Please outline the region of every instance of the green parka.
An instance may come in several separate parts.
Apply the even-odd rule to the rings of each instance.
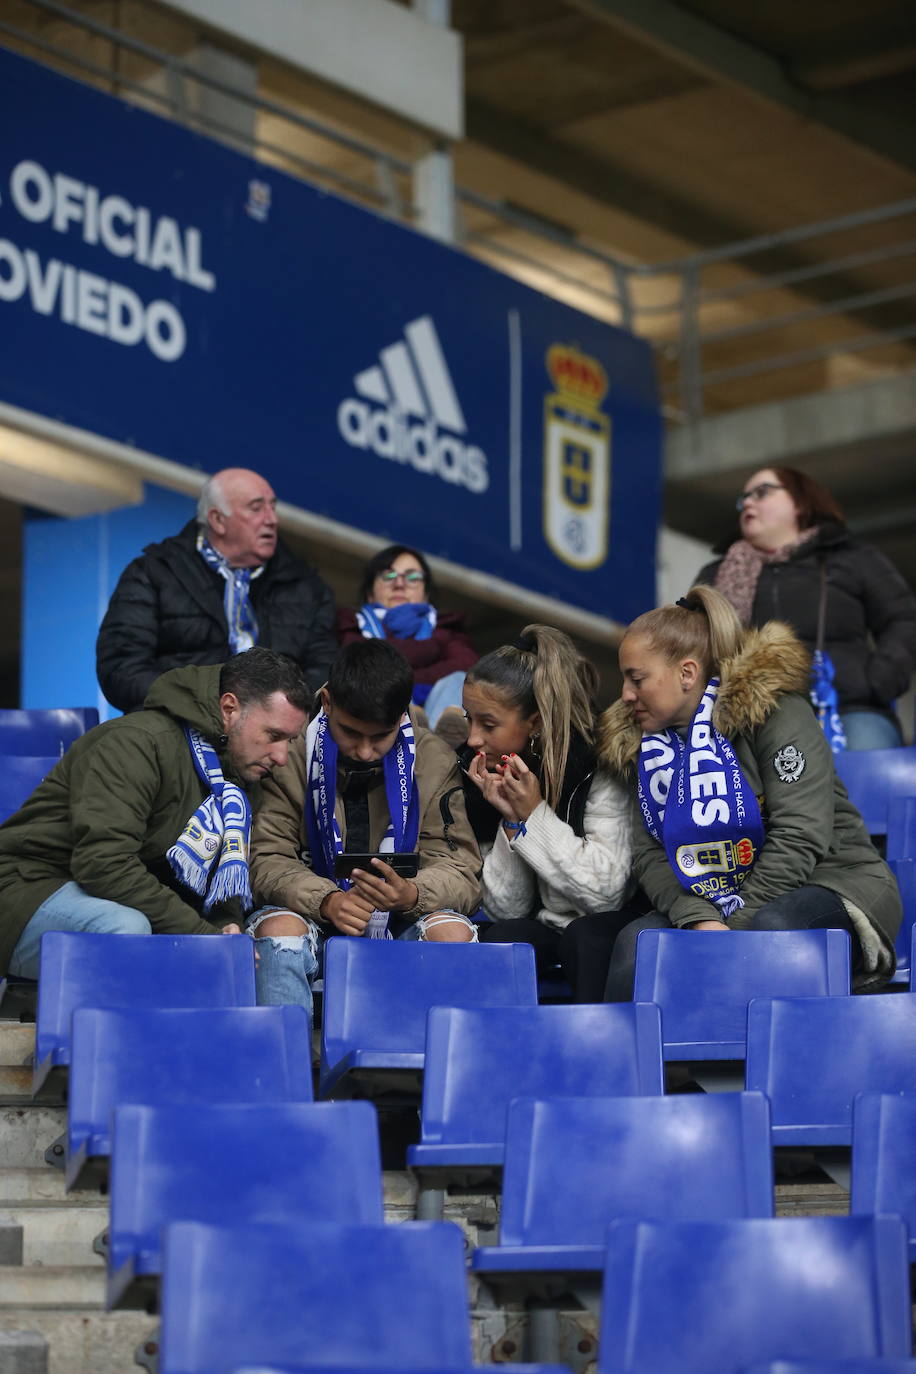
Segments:
[[[174,934],[216,934],[224,920],[238,919],[227,907],[214,923],[202,919],[194,904],[200,899],[176,880],[165,855],[207,793],[193,765],[183,726],[189,723],[215,745],[223,729],[219,709],[219,666],[174,668],[156,680],[141,711],[102,724],[77,740],[23,806],[0,827],[0,969],[5,970],[22,931],[40,904],[71,879],[91,895],[135,908],[147,916],[154,932]]]
[[[807,883],[835,891],[843,901],[862,946],[864,967],[856,979],[857,988],[885,982],[895,969],[894,940],[903,915],[896,880],[871,843],[862,820],[835,771],[832,754],[807,697],[809,660],[807,653],[787,625],[771,621],[761,629],[749,631],[741,651],[720,665],[720,687],[713,716],[714,726],[731,741],[745,776],[760,805],[767,840],[741,892],[746,905],[728,920],[732,929],[749,928],[754,911],[766,903]],[[645,830],[636,794],[636,765],[642,736],[628,706],[621,700],[603,714],[600,729],[599,754],[606,766],[629,779],[633,795],[634,873],[655,908],[678,927],[718,916],[706,900],[687,891],[678,880],[661,845]]]

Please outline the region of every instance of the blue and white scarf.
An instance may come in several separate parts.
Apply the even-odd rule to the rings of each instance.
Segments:
[[[377,603],[364,604],[356,614],[357,625],[363,637],[384,639],[388,630],[394,638],[430,639],[437,625],[437,614],[435,608],[428,603],[410,602],[387,608]]]
[[[638,765],[638,797],[646,829],[663,847],[677,878],[688,891],[711,902],[717,909],[717,918],[725,921],[745,904],[739,893],[764,843],[765,835],[759,804],[744,775],[730,741],[711,724],[720,679],[716,677],[708,682],[684,740],[673,730],[643,735]]]
[[[206,914],[215,905],[235,897],[239,898],[246,912],[253,907],[247,858],[251,824],[251,809],[246,795],[238,786],[225,780],[216,752],[197,730],[184,726],[196,771],[210,792],[188,821],[175,844],[168,850],[167,857],[176,876],[197,895],[204,897],[203,909]]]
[[[813,653],[809,694],[816,711],[819,723],[835,755],[846,750],[847,742],[843,725],[839,713],[838,695],[835,685],[835,670],[830,654],[817,648]]]
[[[224,557],[210,543],[201,531],[197,538],[197,548],[205,562],[225,579],[224,608],[228,628],[229,644],[233,654],[240,653],[257,645],[259,631],[257,621],[250,600],[250,582],[264,572],[264,565],[254,568],[233,568]]]
[[[306,735],[306,755],[307,785],[304,810],[312,870],[324,877],[334,878],[335,857],[344,852],[341,834],[335,813],[338,748],[329,728],[326,714],[323,710],[309,725]],[[412,725],[406,712],[401,720],[396,741],[383,759],[384,782],[390,818],[389,825],[379,847],[379,852],[414,852],[419,837],[420,801],[414,773],[415,747]],[[369,938],[393,938],[388,930],[389,912],[374,911],[368,929]],[[348,879],[335,880],[342,891],[352,886]]]

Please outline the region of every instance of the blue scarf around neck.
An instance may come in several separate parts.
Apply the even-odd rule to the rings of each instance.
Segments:
[[[204,534],[199,532],[197,542],[198,550],[205,562],[223,577],[225,582],[224,597],[224,610],[227,623],[230,649],[234,655],[255,646],[258,642],[259,629],[250,598],[250,582],[264,571],[264,565],[254,568],[233,568],[222,554],[211,545]]]
[[[388,608],[376,603],[365,603],[356,614],[357,623],[363,637],[384,639],[388,630],[393,637],[423,640],[430,638],[437,624],[436,609],[426,602],[408,602]]]
[[[323,710],[309,725],[306,735],[307,788],[304,803],[304,816],[311,866],[314,872],[336,881],[339,889],[346,890],[352,885],[345,879],[334,879],[335,858],[344,851],[340,829],[335,814],[338,749],[330,730],[326,714]],[[384,782],[390,819],[388,828],[378,848],[381,853],[415,852],[419,836],[420,800],[414,772],[415,744],[410,717],[405,713],[401,720],[395,742],[383,759]],[[390,938],[387,912],[375,912],[368,932],[371,938]]]
[[[743,773],[731,742],[714,727],[712,720],[720,679],[713,677],[707,684],[684,740],[673,730],[643,735],[638,763],[638,797],[646,830],[664,847],[669,863],[683,887],[716,907],[710,918],[725,921],[745,904],[739,893],[766,839],[759,804]]]

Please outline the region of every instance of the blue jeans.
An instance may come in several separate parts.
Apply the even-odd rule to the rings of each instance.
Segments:
[[[48,931],[85,932],[108,934],[151,934],[151,926],[147,917],[137,910],[112,901],[91,896],[74,881],[68,881],[37,908],[19,938],[10,959],[9,972],[15,976],[37,979],[39,974],[40,948],[41,937]]]
[[[862,750],[896,748],[903,744],[899,728],[895,722],[878,712],[863,710],[840,713],[849,750]]]

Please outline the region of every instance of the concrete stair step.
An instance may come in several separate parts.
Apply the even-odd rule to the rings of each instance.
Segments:
[[[38,1167],[44,1164],[44,1152],[66,1128],[66,1108],[24,1103],[18,1106],[7,1104],[0,1106],[0,1162],[5,1168]]]
[[[32,1068],[28,1066],[20,1066],[0,1065],[0,1105],[25,1106],[32,1106]]]
[[[0,1314],[12,1309],[63,1309],[100,1308],[104,1300],[105,1288],[105,1270],[97,1264],[76,1265],[0,1266]]]
[[[138,1344],[152,1337],[157,1329],[157,1319],[142,1313],[128,1312],[107,1313],[100,1311],[48,1311],[32,1308],[0,1309],[0,1331],[37,1331],[47,1340],[49,1348],[48,1374],[128,1374],[134,1369],[133,1354]]]
[[[10,1204],[47,1202],[63,1205],[83,1205],[86,1201],[97,1202],[100,1195],[94,1191],[80,1191],[69,1194],[65,1192],[63,1172],[43,1164],[39,1166],[0,1167],[0,1211]]]
[[[108,1207],[98,1200],[94,1203],[59,1204],[44,1203],[9,1206],[0,1209],[0,1226],[21,1226],[23,1231],[23,1265],[55,1267],[78,1266],[98,1267],[104,1265],[104,1260],[93,1252],[92,1245],[96,1236],[108,1227]]]
[[[35,1026],[10,1022],[0,1022],[0,1066],[23,1066],[33,1056],[35,1041]]]

